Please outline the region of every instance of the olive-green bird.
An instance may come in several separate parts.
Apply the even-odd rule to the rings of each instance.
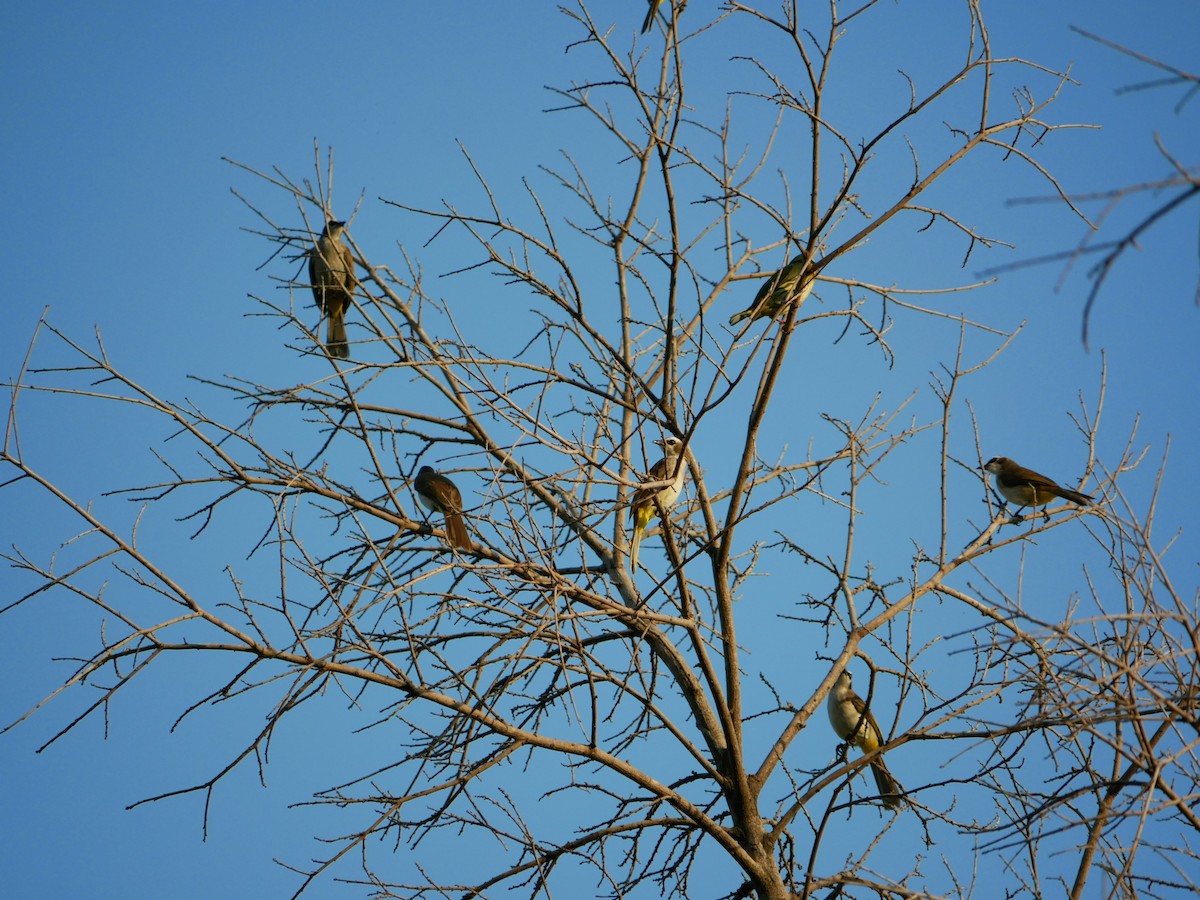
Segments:
[[[749,308],[730,317],[729,323],[732,327],[747,318],[758,319],[766,317],[774,317],[788,306],[789,302],[793,301],[798,305],[803,303],[811,292],[816,280],[816,274],[808,270],[805,264],[805,256],[802,254],[769,278],[763,283]]]

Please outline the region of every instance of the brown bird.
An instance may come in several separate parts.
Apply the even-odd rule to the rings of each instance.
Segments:
[[[996,488],[1006,500],[1019,504],[1021,509],[1031,506],[1036,508],[1044,506],[1058,496],[1080,505],[1090,505],[1094,498],[1080,492],[1062,487],[1044,475],[1023,467],[1006,457],[994,457],[985,464],[984,469],[993,474]],[[1018,522],[1021,518],[1020,514],[1013,516]]]
[[[805,264],[805,255],[801,254],[782,269],[775,273],[763,283],[750,306],[745,310],[730,317],[729,323],[732,327],[747,318],[757,319],[776,316],[779,312],[786,309],[791,300],[798,305],[802,304],[811,292],[817,278]]]
[[[329,355],[341,359],[349,359],[349,350],[345,326],[345,314],[351,303],[355,281],[352,252],[342,239],[346,223],[330,220],[315,245],[309,252],[309,278],[317,305],[328,320],[326,348]]]
[[[874,716],[866,707],[865,702],[852,690],[852,677],[849,671],[843,671],[828,696],[827,710],[832,727],[839,738],[861,748],[864,753],[876,752],[883,742],[882,733]],[[881,754],[870,763],[879,794],[885,806],[894,809],[903,805],[903,789],[889,771]]]
[[[446,537],[453,548],[467,552],[473,551],[473,545],[464,523],[462,498],[458,489],[450,479],[438,473],[429,466],[423,466],[419,471],[414,483],[415,490],[423,505],[430,510],[442,513],[444,517]]]
[[[641,537],[651,518],[659,514],[658,506],[667,512],[679,497],[686,475],[686,466],[679,458],[684,442],[677,437],[669,436],[656,442],[663,447],[665,456],[652,467],[644,480],[645,484],[654,486],[641,487],[635,492],[631,510],[634,527],[631,543],[631,568],[636,572]],[[669,485],[656,484],[670,480]]]

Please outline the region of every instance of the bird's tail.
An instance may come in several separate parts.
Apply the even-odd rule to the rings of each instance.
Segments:
[[[344,317],[344,312],[335,313],[331,312],[328,318],[326,349],[330,356],[344,360],[349,358],[349,349]]]
[[[631,570],[636,574],[638,563],[638,557],[640,544],[643,533],[654,514],[654,504],[650,502],[640,506],[635,506],[631,511],[631,517],[634,523],[630,554],[631,562]]]
[[[753,308],[751,308],[735,314],[729,318],[728,323],[730,326],[734,326],[743,320],[750,317],[753,311]]]
[[[870,765],[877,787],[880,796],[885,806],[891,809],[900,808],[904,803],[902,787],[892,775],[881,758],[877,758]]]
[[[1089,505],[1093,503],[1093,498],[1090,496],[1077,491],[1067,489],[1063,488],[1062,493],[1063,497],[1079,505]]]
[[[474,549],[469,535],[462,515],[458,513],[448,513],[445,517],[445,528],[448,541],[454,548],[466,552],[470,552]]]
[[[648,12],[646,16],[641,30],[643,34],[649,32],[653,26],[657,9],[661,0],[650,0]]]

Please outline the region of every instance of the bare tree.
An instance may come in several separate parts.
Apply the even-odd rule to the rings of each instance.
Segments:
[[[1090,318],[1100,294],[1114,268],[1134,250],[1138,249],[1157,226],[1176,219],[1179,213],[1200,198],[1200,168],[1186,160],[1183,151],[1169,147],[1160,134],[1154,133],[1154,144],[1162,160],[1164,172],[1131,183],[1089,192],[1071,192],[1070,199],[1076,209],[1097,209],[1077,245],[1072,249],[1037,258],[1031,262],[1066,261],[1060,281],[1065,281],[1081,260],[1098,257],[1085,271],[1091,283],[1084,306],[1082,320],[1082,341],[1088,345]],[[1157,70],[1159,78],[1126,86],[1117,92],[1124,94],[1156,89],[1180,87],[1184,89],[1175,109],[1177,114],[1183,112],[1200,87],[1200,76],[1101,36],[1075,27],[1077,33]],[[1128,226],[1111,223],[1116,211],[1134,205],[1133,221]],[[1062,198],[1056,196],[1028,198],[1018,202],[1057,202]],[[1200,305],[1200,280],[1198,276],[1193,302]]]
[[[1049,110],[1066,76],[993,52],[977,2],[963,3],[955,61],[931,84],[899,75],[900,100],[868,115],[836,101],[843,39],[887,16],[890,5],[867,2],[800,21],[794,4],[663,10],[648,45],[596,22],[584,2],[571,7],[581,79],[557,92],[558,114],[576,117],[582,147],[515,194],[462,151],[481,199],[426,209],[389,199],[407,234],[434,234],[427,247],[400,245],[399,264],[367,258],[347,229],[358,267],[347,362],[325,356],[302,264],[333,210],[332,161],[317,160],[315,183],[239,165],[266,199],[243,198],[279,262],[278,291],[257,301],[320,374],[297,386],[203,379],[219,406],[229,397],[248,412],[234,422],[161,397],[123,372],[103,351],[42,324],[30,360],[60,341],[72,360],[51,370],[28,362],[16,382],[3,455],[9,493],[35,486],[84,522],[68,562],[9,554],[31,586],[5,608],[67,591],[104,620],[99,643],[50,697],[100,686],[64,734],[178,653],[213,658],[212,681],[198,700],[181,699],[180,720],[228,703],[268,702],[271,714],[205,782],[142,801],[216,790],[238,765],[262,765],[282,721],[318,706],[353,709],[353,740],[383,742],[386,762],[365,772],[329,766],[329,787],[310,802],[339,808],[346,826],[317,863],[301,867],[297,894],[350,857],[375,897],[550,895],[561,885],[589,884],[597,896],[969,896],[995,871],[1007,894],[1081,893],[1100,878],[1120,897],[1194,892],[1198,733],[1196,607],[1174,590],[1151,536],[1154,505],[1124,496],[1121,477],[1143,462],[1133,436],[1116,462],[1097,457],[1104,384],[1076,414],[1084,465],[1073,482],[1103,496],[1097,508],[1059,504],[1021,521],[986,489],[968,386],[1007,347],[1011,334],[940,306],[977,285],[903,288],[869,280],[869,245],[920,232],[926,254],[957,260],[1002,242],[959,212],[953,178],[961,166],[1025,165],[1059,189],[1030,148],[1055,136]],[[17,411],[65,395],[151,413],[172,432],[156,480],[122,490],[143,512],[124,526],[54,483],[21,448]],[[928,390],[853,400],[839,390],[837,371],[804,372],[805,347],[822,341],[851,366],[870,356],[884,373],[898,354],[893,329],[949,334]],[[161,559],[159,529],[187,541],[251,522],[257,530],[219,597],[197,590]],[[629,505],[664,436],[685,441],[686,491],[647,531],[637,572],[628,567]],[[887,740],[878,752],[840,754],[821,705],[847,666]],[[1036,553],[1060,538],[1086,548],[1082,590],[1062,617],[1038,601]],[[425,520],[411,483],[430,464],[460,489],[472,548],[451,549],[439,514]],[[708,38],[736,25],[756,35],[754,52],[719,51],[739,82],[716,95],[688,79],[715,52]],[[796,262],[796,291],[767,314],[726,325],[777,272]],[[885,812],[863,772],[885,752],[905,800]],[[423,257],[448,243],[457,265],[434,285]],[[926,502],[909,516],[895,485],[912,483]],[[821,416],[788,429],[809,393]],[[768,610],[756,598],[772,586],[787,602]],[[883,535],[865,510],[893,510]]]

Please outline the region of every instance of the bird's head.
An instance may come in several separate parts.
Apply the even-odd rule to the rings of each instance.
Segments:
[[[669,456],[676,456],[682,449],[683,445],[683,441],[679,438],[675,436],[668,436],[654,442],[662,447],[665,453]]]
[[[1011,460],[1006,457],[993,457],[983,466],[984,470],[994,474],[997,474],[1013,465]]]

